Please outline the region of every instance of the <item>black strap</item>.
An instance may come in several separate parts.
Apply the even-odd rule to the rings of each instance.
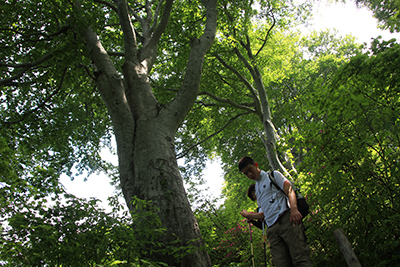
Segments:
[[[268,174],[268,176],[273,185],[278,189],[287,197],[288,197],[284,191],[276,184],[274,175],[274,171],[270,171]],[[271,177],[272,174],[272,179]]]

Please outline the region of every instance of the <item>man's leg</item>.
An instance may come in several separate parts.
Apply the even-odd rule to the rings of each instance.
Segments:
[[[310,249],[308,244],[306,240],[304,225],[302,224],[298,225],[294,225],[290,220],[290,212],[284,217],[288,218],[282,218],[281,224],[282,232],[281,236],[284,241],[288,246],[292,261],[294,266],[299,267],[308,267],[312,266],[310,258]]]
[[[293,267],[292,259],[291,258],[289,248],[284,240],[281,236],[281,231],[286,229],[282,229],[282,225],[281,220],[286,214],[290,214],[287,212],[272,226],[267,228],[267,238],[270,244],[270,252],[271,250],[273,264],[278,267]]]

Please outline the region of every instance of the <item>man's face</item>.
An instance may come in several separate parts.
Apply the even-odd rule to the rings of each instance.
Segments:
[[[254,165],[250,164],[245,167],[240,171],[250,179],[253,180],[257,180],[259,178],[260,170],[258,169],[258,165],[259,164],[255,163],[257,165]]]
[[[255,192],[255,191],[256,190],[252,191],[251,196],[252,196],[254,200],[252,201],[256,201],[257,199]]]

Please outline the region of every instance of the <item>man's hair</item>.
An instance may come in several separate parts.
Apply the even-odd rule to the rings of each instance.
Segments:
[[[253,201],[254,201],[256,200],[253,195],[253,192],[255,192],[255,184],[251,184],[253,185],[250,185],[247,192],[247,196]]]
[[[238,167],[240,171],[248,165],[251,164],[251,165],[255,165],[255,160],[250,157],[244,157],[240,159],[238,163]]]

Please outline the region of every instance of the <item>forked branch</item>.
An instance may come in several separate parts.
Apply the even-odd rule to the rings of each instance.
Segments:
[[[8,121],[4,123],[8,126],[19,123],[23,121],[30,115],[34,113],[38,110],[44,107],[48,101],[50,101],[53,96],[54,96],[60,91],[63,84],[64,79],[67,72],[67,67],[66,70],[65,68],[61,77],[60,83],[56,90],[46,97],[38,106],[27,111],[20,117],[20,119],[13,121]]]
[[[177,155],[177,159],[179,159],[187,156],[192,149],[197,146],[203,143],[220,133],[225,129],[234,121],[240,117],[246,115],[253,113],[251,112],[244,112],[246,113],[241,113],[231,118],[225,125],[215,132],[197,143],[190,146],[183,152]]]

